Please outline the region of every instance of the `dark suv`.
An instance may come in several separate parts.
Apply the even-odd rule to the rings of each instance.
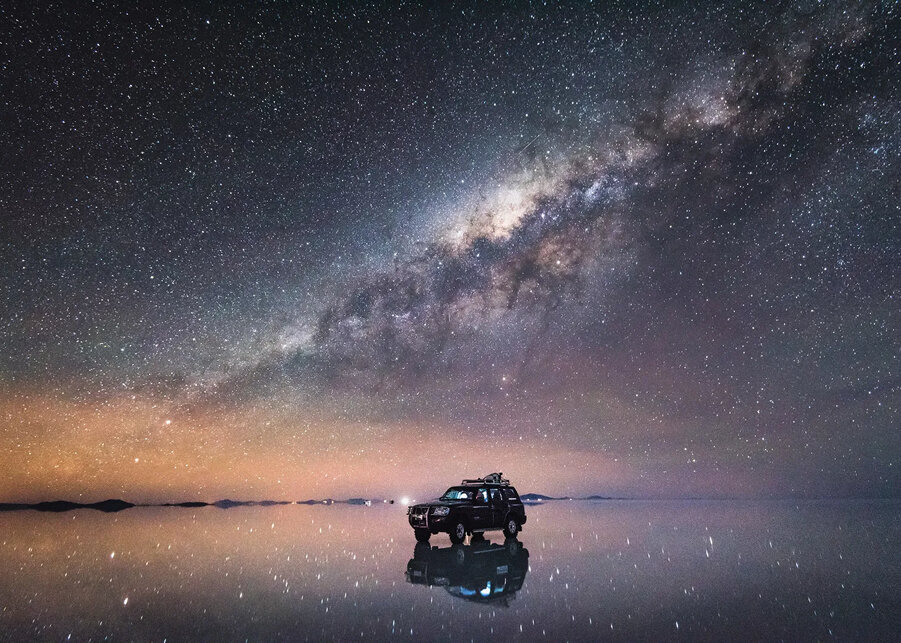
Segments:
[[[438,499],[429,503],[417,504],[408,508],[408,518],[418,541],[425,542],[434,534],[441,532],[448,533],[453,543],[462,543],[467,533],[480,535],[485,531],[502,530],[508,538],[514,538],[526,521],[524,507],[518,493],[500,473],[494,473],[479,479],[463,480],[460,486],[451,487]]]

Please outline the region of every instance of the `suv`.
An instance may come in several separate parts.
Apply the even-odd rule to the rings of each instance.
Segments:
[[[448,533],[452,543],[461,544],[467,534],[480,535],[485,531],[502,530],[508,538],[514,538],[526,521],[524,507],[518,493],[500,473],[494,473],[479,479],[463,480],[460,486],[451,487],[438,499],[432,502],[414,505],[408,508],[408,518],[418,542],[427,542],[432,534],[443,532]]]

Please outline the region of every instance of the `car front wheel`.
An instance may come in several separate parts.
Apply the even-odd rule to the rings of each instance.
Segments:
[[[465,526],[462,522],[456,521],[458,522],[453,523],[449,533],[452,543],[457,544],[464,542],[466,531]]]
[[[506,522],[504,526],[504,533],[506,537],[511,538],[515,537],[519,530],[519,525],[515,518],[509,517]]]

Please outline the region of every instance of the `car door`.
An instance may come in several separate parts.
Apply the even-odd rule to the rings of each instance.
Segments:
[[[509,511],[518,517],[516,518],[522,522],[525,522],[525,514],[523,505],[516,490],[512,487],[507,487],[504,493]]]
[[[472,529],[484,529],[489,528],[491,516],[488,500],[488,493],[487,488],[479,488],[476,492],[473,501]]]
[[[489,490],[490,492],[490,503],[491,511],[490,528],[498,528],[503,526],[503,522],[507,512],[507,504],[500,488],[493,488]]]

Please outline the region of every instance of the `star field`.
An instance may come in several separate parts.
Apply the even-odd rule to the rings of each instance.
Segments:
[[[544,4],[342,7],[338,5],[238,7],[215,3],[135,9],[96,1],[87,5],[13,3],[0,8],[0,299],[0,458],[2,499],[120,495],[139,500],[419,493],[437,480],[502,470],[531,491],[639,496],[897,496],[901,488],[901,305],[901,113],[901,25],[896,4],[795,3],[790,5]]]

